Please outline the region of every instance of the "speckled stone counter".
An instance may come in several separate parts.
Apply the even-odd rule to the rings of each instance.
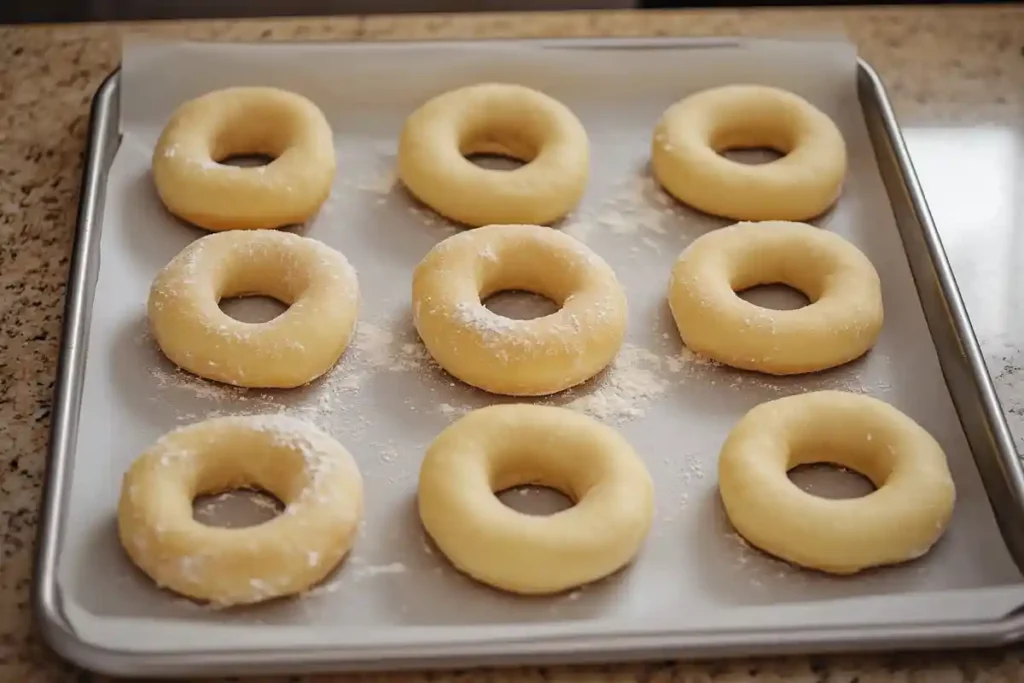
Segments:
[[[1018,324],[1024,289],[1017,286],[1024,246],[1012,238],[1024,229],[1024,6],[981,9],[947,8],[629,13],[385,17],[200,23],[193,22],[0,29],[0,528],[4,536],[0,564],[0,682],[98,680],[61,663],[33,634],[30,594],[35,527],[43,475],[69,250],[72,241],[90,97],[118,60],[120,37],[135,32],[171,38],[391,40],[475,37],[734,34],[789,35],[811,31],[847,35],[881,74],[893,98],[916,165],[1019,444],[1024,431],[1024,385],[1017,384],[1024,361],[1024,324]],[[743,661],[690,665],[661,663],[565,669],[523,669],[462,674],[402,675],[388,680],[599,680],[704,681],[779,680],[878,683],[885,681],[1024,681],[1024,649],[997,652]]]

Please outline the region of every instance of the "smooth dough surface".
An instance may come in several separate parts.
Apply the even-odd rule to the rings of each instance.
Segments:
[[[755,547],[795,564],[837,574],[852,574],[871,567],[904,562],[924,555],[942,536],[954,511],[955,489],[944,451],[931,435],[909,417],[883,401],[862,394],[834,391],[821,391],[787,397],[755,406],[735,425],[722,448],[719,461],[719,489],[729,520],[740,534]],[[829,500],[802,491],[786,475],[791,468],[811,463],[829,463],[853,470],[872,480],[877,490],[861,498]]]
[[[355,330],[359,306],[359,288],[355,271],[341,253],[316,240],[281,230],[215,232],[192,242],[160,271],[151,286],[148,304],[149,326],[162,352],[178,366],[201,377],[242,387],[291,388],[307,383],[331,369],[348,345]],[[246,323],[228,316],[218,305],[221,299],[251,295],[269,296],[289,306],[280,316],[263,323]]]
[[[363,514],[363,485],[357,465],[347,450],[330,436],[302,420],[278,414],[213,418],[169,431],[134,461],[123,477],[117,520],[120,541],[133,563],[160,586],[195,599],[225,605],[254,603],[301,592],[323,579],[350,550]],[[193,499],[200,496],[244,487],[256,487],[271,493],[287,506],[282,514],[262,524],[243,528],[210,527],[193,520]]]
[[[185,221],[210,230],[275,228],[305,222],[315,215],[328,196],[337,169],[331,128],[320,109],[307,98],[291,92],[269,87],[235,87],[211,92],[183,104],[171,115],[153,151],[152,170],[157,192],[167,209]],[[232,156],[268,156],[274,160],[264,166],[243,168],[220,163]]]
[[[813,372],[841,365],[864,355],[876,342],[884,320],[880,280],[872,263],[854,245],[837,235],[804,223],[769,221],[757,223],[739,223],[707,233],[692,242],[681,254],[671,272],[668,295],[669,305],[684,344],[691,350],[732,367],[778,375]],[[796,310],[776,310],[757,306],[739,297],[736,292],[767,284],[785,284],[803,293],[811,303]]]
[[[484,83],[451,90],[427,101],[407,118],[399,139],[397,174],[413,195],[441,215],[472,227],[493,224],[548,224],[566,215],[582,198],[589,176],[589,140],[581,122],[564,104],[541,92],[516,84]],[[465,158],[474,154],[497,154],[524,162],[523,166],[513,170],[484,169]]]
[[[642,460],[617,431],[571,409],[525,404],[504,404],[474,410],[445,429],[429,447],[421,466],[418,493],[419,514],[426,531],[453,565],[462,572],[493,587],[520,594],[549,594],[566,590],[606,577],[630,563],[639,551],[649,531],[654,513],[653,482]],[[559,490],[574,502],[575,506],[548,516],[529,515],[505,506],[495,493],[529,483]]]
[[[451,236],[431,249],[414,271],[412,293],[414,325],[428,350],[441,367],[461,381],[491,393],[521,396],[547,395],[572,387],[596,375],[613,360],[623,343],[628,310],[625,296],[612,268],[579,240],[553,229],[534,225],[496,225],[482,227]],[[555,314],[520,321],[495,314],[481,303],[494,293],[517,289],[543,295],[561,307]]]
[[[741,220],[808,220],[825,212],[839,197],[848,166],[845,139],[831,119],[800,96],[777,88],[742,84],[708,89],[687,97],[666,109],[655,129],[652,142],[652,170],[659,183],[675,198],[705,213]],[[745,164],[725,158],[721,152],[747,148],[770,148],[785,156],[766,164]]]

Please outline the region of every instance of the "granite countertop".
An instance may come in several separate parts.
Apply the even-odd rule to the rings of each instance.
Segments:
[[[373,40],[484,37],[753,34],[786,35],[810,31],[846,34],[880,73],[890,91],[934,213],[1016,436],[1024,435],[1024,388],[1015,384],[1024,357],[1024,330],[1014,330],[1014,292],[992,289],[1013,281],[1015,248],[991,241],[1024,228],[1024,7],[996,6],[987,8],[819,9],[422,16],[62,26],[0,27],[0,449],[0,527],[4,536],[0,564],[0,681],[98,680],[63,664],[33,635],[30,594],[35,526],[42,484],[69,251],[72,242],[90,97],[118,60],[120,38],[130,31],[172,38]],[[550,679],[693,681],[785,680],[876,683],[884,681],[1024,681],[1023,650],[977,653],[796,658],[687,665],[663,663],[564,669],[525,669],[460,675],[461,680],[527,680]],[[1006,255],[1000,267],[992,267],[996,255]]]

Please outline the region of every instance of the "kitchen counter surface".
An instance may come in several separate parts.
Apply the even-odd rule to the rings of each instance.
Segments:
[[[3,535],[0,562],[0,682],[99,680],[63,664],[39,642],[32,631],[30,589],[35,526],[43,476],[69,250],[72,241],[90,97],[119,59],[119,40],[127,33],[223,40],[365,40],[614,35],[792,35],[810,31],[847,35],[881,74],[892,97],[926,193],[1019,444],[1024,445],[1024,316],[1017,315],[1024,298],[1017,274],[1024,271],[1024,243],[1014,238],[1024,230],[1024,6],[997,6],[986,8],[820,9],[426,16],[62,26],[0,27],[0,529]],[[801,658],[682,665],[663,663],[560,669],[519,669],[458,675],[459,680],[710,681],[779,680],[875,683],[903,681],[1024,681],[1024,649],[995,652]],[[429,676],[410,674],[388,680],[426,681]],[[433,674],[432,679],[452,678],[456,675]]]

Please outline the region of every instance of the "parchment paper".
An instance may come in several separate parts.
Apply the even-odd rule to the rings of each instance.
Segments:
[[[110,173],[100,247],[102,264],[95,291],[79,437],[59,571],[60,592],[72,625],[84,640],[121,649],[187,653],[236,647],[331,647],[343,657],[349,646],[404,645],[670,630],[711,636],[712,631],[853,623],[889,623],[936,618],[930,593],[1016,585],[1021,579],[1002,544],[940,371],[858,106],[853,47],[838,42],[761,42],[738,46],[711,40],[698,49],[578,50],[504,46],[129,45],[121,77],[123,141]],[[424,447],[449,423],[470,409],[505,400],[469,389],[432,365],[410,324],[411,270],[430,247],[459,229],[413,201],[394,179],[396,139],[404,118],[428,97],[454,87],[486,80],[513,81],[544,90],[571,107],[582,119],[591,139],[593,175],[581,208],[557,227],[585,241],[613,266],[627,291],[631,308],[627,344],[612,369],[583,387],[543,401],[582,410],[620,428],[645,460],[656,481],[657,516],[650,538],[631,568],[607,580],[560,596],[529,600],[501,594],[461,576],[427,543],[415,512],[415,484]],[[335,371],[309,387],[289,392],[243,391],[191,378],[168,364],[147,334],[146,297],[154,273],[202,231],[172,218],[157,200],[149,170],[152,146],[170,112],[183,101],[216,88],[244,84],[275,85],[305,94],[324,110],[334,130],[340,169],[330,198],[314,222],[298,229],[343,251],[358,270],[363,297],[358,336]],[[854,241],[874,263],[882,278],[886,320],[880,340],[868,356],[843,368],[799,378],[774,379],[714,366],[685,353],[664,301],[670,266],[693,238],[727,223],[683,208],[654,186],[647,167],[651,130],[663,109],[696,89],[735,82],[777,85],[807,97],[836,121],[850,146],[850,175],[838,207],[817,223]],[[326,583],[305,597],[242,610],[212,611],[158,590],[128,562],[116,539],[114,516],[122,473],[140,452],[169,428],[216,414],[270,412],[287,410],[327,428],[355,454],[366,481],[367,517],[352,556]],[[727,432],[746,410],[763,401],[825,387],[865,392],[890,402],[926,427],[946,449],[958,487],[958,504],[949,532],[926,558],[843,580],[793,568],[747,547],[730,529],[717,498],[715,461]],[[1012,606],[978,594],[944,593],[945,614]]]

